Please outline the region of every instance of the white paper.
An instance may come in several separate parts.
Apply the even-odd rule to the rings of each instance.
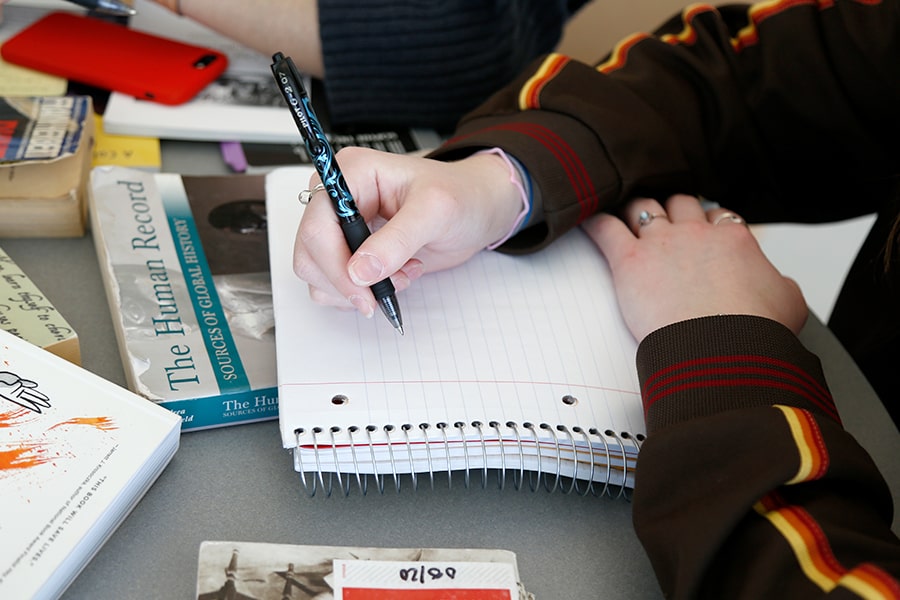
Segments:
[[[576,229],[544,251],[520,258],[486,250],[458,268],[426,275],[397,297],[403,314],[405,335],[399,336],[379,313],[372,320],[311,302],[305,284],[294,275],[291,264],[294,235],[303,209],[296,196],[309,180],[310,168],[278,169],[267,179],[267,204],[275,317],[281,425],[284,447],[313,444],[343,445],[338,452],[319,452],[315,463],[297,464],[298,470],[379,470],[368,462],[388,464],[398,471],[429,471],[459,464],[496,466],[502,457],[528,455],[545,471],[559,471],[558,455],[580,463],[593,462],[585,445],[607,431],[632,437],[645,431],[635,364],[636,344],[619,314],[606,261],[584,233]],[[347,455],[347,441],[362,449],[354,456]],[[344,404],[333,403],[336,396],[347,397]],[[514,422],[518,434],[506,425]]]

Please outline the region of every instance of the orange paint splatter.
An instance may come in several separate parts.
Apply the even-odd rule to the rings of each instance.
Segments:
[[[17,408],[6,412],[0,412],[0,430],[8,428],[17,428],[24,427],[31,422],[35,421],[42,416],[24,408]]]
[[[106,431],[114,430],[118,428],[115,423],[111,418],[104,416],[99,417],[78,417],[67,420],[52,426],[51,429],[67,425],[85,425],[94,427],[99,430]]]
[[[0,413],[0,428],[13,427],[20,425],[22,421],[28,420],[27,417],[31,416],[31,412],[24,408],[17,408],[9,411]]]
[[[37,443],[35,444],[27,444],[11,450],[0,450],[0,471],[32,468],[41,465],[50,461],[52,457],[48,455],[44,444]]]

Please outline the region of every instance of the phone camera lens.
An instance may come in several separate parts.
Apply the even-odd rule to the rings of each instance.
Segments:
[[[204,69],[216,60],[216,55],[212,54],[205,54],[197,60],[194,64],[194,68],[199,69]]]

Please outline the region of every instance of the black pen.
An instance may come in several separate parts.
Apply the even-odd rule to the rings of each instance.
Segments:
[[[86,8],[111,15],[124,16],[131,16],[137,14],[135,9],[123,2],[116,0],[67,0],[70,2]]]
[[[302,83],[300,74],[290,57],[286,57],[280,52],[273,55],[272,71],[279,88],[289,107],[294,120],[303,138],[307,152],[316,169],[331,200],[351,252],[355,252],[371,233],[356,205],[337,162],[332,149],[310,104],[309,97]],[[388,277],[370,287],[382,311],[396,330],[403,334],[402,319],[394,288]]]

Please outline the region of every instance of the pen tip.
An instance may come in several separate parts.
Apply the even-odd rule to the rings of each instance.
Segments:
[[[378,302],[382,311],[394,328],[402,335],[404,334],[403,326],[399,308],[395,296],[392,294],[381,298],[380,298]]]

